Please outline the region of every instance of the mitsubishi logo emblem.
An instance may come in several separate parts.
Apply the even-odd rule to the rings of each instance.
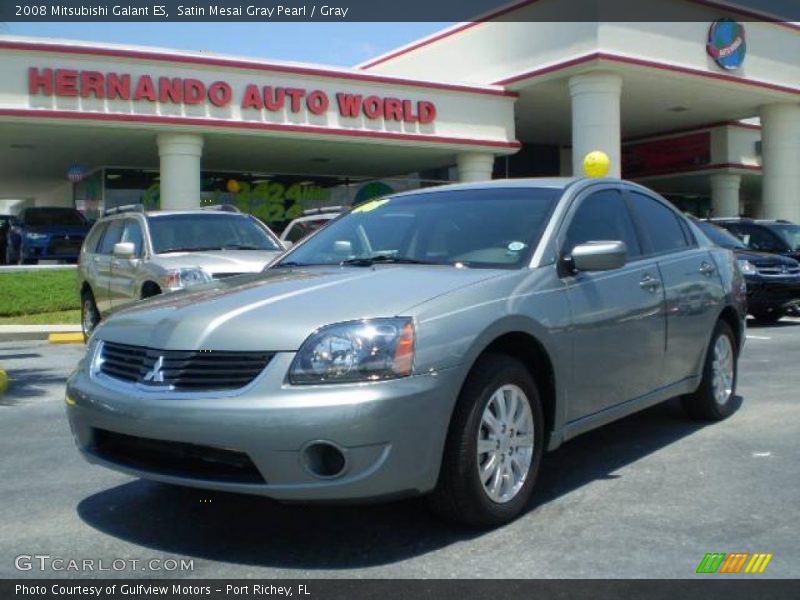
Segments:
[[[788,273],[788,269],[787,265],[783,264],[781,267],[781,272],[784,274]]]
[[[151,381],[154,383],[164,383],[164,376],[162,371],[164,359],[164,357],[160,355],[154,364],[153,368],[144,375],[143,380],[145,382]]]

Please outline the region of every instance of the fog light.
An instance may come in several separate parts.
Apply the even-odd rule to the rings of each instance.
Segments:
[[[330,442],[320,441],[308,443],[302,451],[302,461],[305,468],[313,475],[320,478],[334,478],[343,474],[347,465],[346,457],[343,450]]]

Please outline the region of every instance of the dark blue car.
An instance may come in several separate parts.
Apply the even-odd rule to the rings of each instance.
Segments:
[[[40,260],[56,260],[70,262],[77,261],[82,243],[90,228],[86,220],[80,212],[73,208],[55,207],[33,207],[24,209],[12,222],[7,237],[5,256],[7,264],[35,264]]]

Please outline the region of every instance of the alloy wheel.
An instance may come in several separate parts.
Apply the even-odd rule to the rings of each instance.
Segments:
[[[516,385],[506,384],[497,389],[491,396],[483,412],[478,432],[477,449],[477,465],[479,477],[484,491],[492,501],[502,504],[510,501],[517,495],[524,485],[531,467],[534,451],[534,423],[529,401],[524,391]]]

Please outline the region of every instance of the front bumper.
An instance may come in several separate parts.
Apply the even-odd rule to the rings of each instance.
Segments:
[[[785,309],[800,303],[800,277],[746,277],[748,310]]]
[[[67,411],[75,442],[88,461],[143,478],[203,488],[258,494],[282,500],[355,500],[418,494],[432,490],[436,483],[449,421],[463,376],[460,368],[377,383],[309,386],[289,386],[284,380],[294,353],[278,353],[255,382],[242,395],[180,399],[153,392],[125,393],[94,380],[80,367],[67,382]],[[217,451],[230,451],[249,457],[264,482],[230,481],[194,471],[147,466],[104,452],[96,442],[105,432],[192,445]],[[305,466],[302,450],[309,442],[327,440],[342,449],[347,461],[343,474],[334,478],[315,477]]]

